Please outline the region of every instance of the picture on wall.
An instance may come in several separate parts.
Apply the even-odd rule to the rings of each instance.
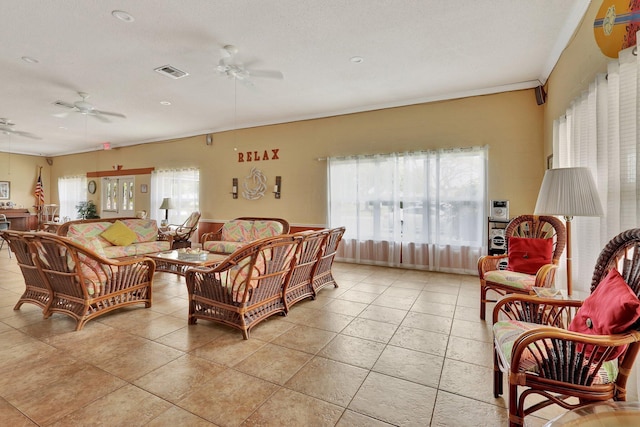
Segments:
[[[9,199],[10,197],[10,182],[8,181],[0,181],[0,199]]]

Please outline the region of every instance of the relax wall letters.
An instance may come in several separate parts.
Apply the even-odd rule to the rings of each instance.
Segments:
[[[238,153],[238,162],[252,162],[264,160],[277,160],[279,159],[278,155],[279,149],[271,149],[271,154],[266,150],[261,154],[257,151],[250,152],[252,151]]]

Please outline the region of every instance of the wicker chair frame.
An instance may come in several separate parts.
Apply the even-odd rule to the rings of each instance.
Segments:
[[[522,215],[513,219],[507,226],[504,237],[549,238],[554,238],[552,262],[540,268],[535,276],[535,287],[552,287],[555,279],[555,274],[561,256],[565,248],[567,239],[565,226],[558,218],[551,216]],[[525,294],[531,293],[528,289],[523,289],[485,280],[485,276],[488,272],[497,270],[500,262],[508,259],[508,254],[496,255],[482,256],[478,261],[478,272],[481,286],[480,299],[480,319],[485,321],[486,309],[486,304],[498,301],[494,299],[488,299],[487,294],[490,290],[501,296],[512,293]]]
[[[46,319],[54,313],[61,313],[76,319],[76,331],[81,330],[88,321],[106,313],[125,306],[143,303],[147,308],[152,306],[152,286],[155,269],[155,263],[149,258],[134,257],[123,260],[113,260],[102,257],[90,250],[64,237],[42,232],[29,234],[27,240],[37,265],[52,293],[51,300],[44,314]]]
[[[582,302],[575,300],[542,299],[534,296],[510,295],[500,300],[495,307],[493,313],[494,324],[499,318],[523,321],[542,325],[520,335],[514,343],[508,370],[498,351],[494,350],[494,396],[498,397],[503,391],[502,373],[509,371],[509,426],[523,426],[525,416],[552,404],[571,410],[591,403],[613,399],[617,401],[626,401],[626,384],[640,347],[639,321],[627,333],[614,335],[597,336],[571,332],[566,329]],[[601,252],[595,266],[591,286],[592,292],[611,269],[616,268],[636,295],[640,295],[640,228],[625,231],[612,239]],[[606,384],[593,384],[595,376],[604,361],[617,347],[627,345],[626,349],[618,359],[619,372],[614,382]],[[537,374],[520,369],[520,362],[526,351],[534,357]],[[525,407],[525,399],[532,394],[539,394],[545,399],[531,406]],[[596,346],[588,358],[580,351],[585,343]],[[570,397],[578,398],[580,403],[574,404],[566,401]],[[526,389],[518,394],[521,387]]]
[[[0,233],[16,256],[17,263],[21,270],[25,283],[25,290],[14,307],[14,310],[19,310],[23,303],[27,303],[34,304],[42,308],[44,313],[47,311],[51,301],[51,290],[46,280],[35,263],[31,247],[27,242],[32,233],[7,230]]]
[[[345,227],[337,227],[330,230],[326,240],[325,248],[321,257],[318,262],[316,270],[313,277],[313,292],[316,297],[320,289],[333,284],[335,288],[339,287],[332,274],[332,267],[338,247],[346,229]]]
[[[320,231],[298,233],[303,237],[298,249],[299,253],[295,264],[292,268],[292,271],[289,279],[283,289],[285,309],[287,313],[295,303],[308,298],[315,299],[316,294],[313,287],[313,280],[325,247],[329,234],[329,230],[318,230]]]
[[[198,318],[224,324],[241,330],[245,340],[249,338],[250,330],[260,322],[277,313],[286,313],[283,295],[283,289],[295,262],[302,236],[284,235],[255,241],[237,250],[214,268],[200,268],[187,270],[186,281],[189,298],[189,324],[196,324]],[[240,268],[245,274],[237,274]]]

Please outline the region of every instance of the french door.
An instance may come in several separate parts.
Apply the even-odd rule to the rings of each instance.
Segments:
[[[131,217],[135,216],[135,176],[122,176],[120,177],[106,177],[102,178],[102,195],[101,212],[100,216],[104,218],[123,217]]]

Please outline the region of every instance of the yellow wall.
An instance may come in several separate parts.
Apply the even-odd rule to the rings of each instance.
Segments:
[[[38,176],[39,168],[42,167],[42,179],[45,190],[45,203],[50,203],[51,190],[50,168],[44,157],[10,154],[4,152],[0,152],[0,181],[10,181],[10,200],[2,199],[0,202],[5,202],[12,201],[19,207],[24,207],[35,213],[33,206],[36,203],[34,195],[35,186]],[[0,138],[7,137],[0,134]],[[57,188],[56,190],[56,201],[57,199]]]
[[[207,146],[202,136],[55,158],[50,178],[96,171],[111,170],[113,165],[120,164],[126,169],[153,167],[157,169],[170,168],[197,167],[201,172],[201,208],[204,220],[225,220],[240,216],[273,216],[287,218],[293,225],[326,225],[326,161],[317,159],[341,155],[383,153],[438,148],[489,145],[489,199],[510,199],[511,215],[532,212],[544,169],[545,162],[542,147],[542,128],[543,108],[536,105],[533,89],[499,94],[397,108],[219,133],[213,135],[213,145]],[[231,199],[231,178],[238,177],[241,187],[252,166],[260,169],[268,179],[269,194],[259,200]],[[262,156],[265,150],[271,155],[273,149],[278,149],[279,160],[238,162],[238,153],[257,152]],[[139,184],[149,182],[149,175],[137,180],[138,198],[137,210],[149,208],[149,195],[139,194]],[[282,197],[277,201],[271,192],[277,175],[282,176]],[[93,199],[98,202],[99,189]]]
[[[552,153],[553,121],[564,114],[570,103],[585,91],[598,73],[606,73],[607,64],[611,59],[602,54],[595,40],[593,26],[596,15],[603,1],[592,1],[580,26],[555,67],[547,83],[548,100],[545,105],[544,128],[545,152],[547,156]]]

